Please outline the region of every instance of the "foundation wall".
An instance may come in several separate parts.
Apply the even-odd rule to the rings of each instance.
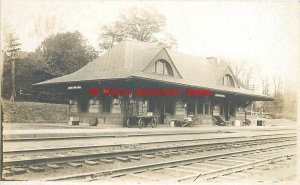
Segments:
[[[68,114],[69,110],[68,109],[68,105],[64,104],[38,103],[40,102],[18,102],[2,101],[4,122],[9,123],[66,123],[69,119]]]

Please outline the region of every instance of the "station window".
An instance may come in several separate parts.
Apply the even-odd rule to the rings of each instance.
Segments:
[[[73,100],[69,100],[69,112],[73,112],[77,113],[78,111],[78,101],[74,99]]]
[[[102,111],[105,112],[110,112],[111,106],[111,99],[107,98],[104,98],[102,101]]]
[[[90,99],[89,102],[88,112],[91,113],[99,113],[99,100],[94,98],[95,99]]]
[[[173,73],[172,68],[168,62],[164,60],[159,60],[155,62],[153,66],[152,72],[159,74],[161,74],[173,76]]]
[[[138,103],[138,114],[141,115],[146,114],[148,111],[148,100],[139,100]]]
[[[166,102],[165,103],[165,112],[170,114],[174,115],[175,109],[175,101],[168,101]]]
[[[80,99],[79,102],[79,106],[80,110],[79,108],[80,112],[84,112],[82,113],[87,112],[88,104],[88,100],[86,99]]]
[[[204,102],[201,101],[197,102],[197,114],[203,114],[203,103]]]
[[[155,101],[156,100],[152,99],[150,100],[149,101],[149,112],[151,112],[155,113]]]
[[[229,75],[227,73],[223,78],[223,85],[228,86],[235,87],[233,78]]]
[[[187,105],[187,114],[190,115],[194,115],[195,113],[195,102],[188,102]]]

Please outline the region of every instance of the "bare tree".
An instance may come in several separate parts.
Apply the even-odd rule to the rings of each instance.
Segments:
[[[284,96],[283,103],[283,114],[289,119],[291,119],[296,120],[297,110],[297,90],[298,89],[294,88],[294,84],[285,79],[283,79],[282,87],[283,86],[284,86],[283,91]]]
[[[41,18],[43,17],[38,17],[35,21],[34,30],[28,35],[33,36],[37,39],[37,44],[39,45],[45,38],[56,33],[60,31],[60,32],[62,31],[62,27],[61,24],[59,24],[54,16],[47,16],[49,17]]]
[[[235,75],[236,77],[237,75],[238,79],[250,89],[255,85],[250,83],[252,82],[250,81],[254,81],[255,77],[255,75],[257,75],[258,66],[254,64],[247,62],[230,62],[229,64]]]
[[[262,93],[265,95],[270,95],[270,81],[268,77],[269,76],[263,75],[261,75],[262,87]]]
[[[279,75],[273,75],[273,81],[274,91],[274,95],[276,95],[281,94],[283,90],[282,87],[283,80],[282,79]]]

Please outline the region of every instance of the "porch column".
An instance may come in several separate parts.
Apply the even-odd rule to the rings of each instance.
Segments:
[[[208,114],[211,115],[212,113],[211,106],[211,102],[212,101],[208,100],[208,110],[209,110]]]
[[[195,103],[195,110],[194,114],[195,116],[198,112],[197,110],[198,106],[197,108],[198,102],[197,101],[193,102]]]

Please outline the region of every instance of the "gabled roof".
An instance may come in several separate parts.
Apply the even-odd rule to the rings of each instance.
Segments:
[[[239,84],[238,87],[227,87],[220,84],[219,79],[223,77],[225,70],[229,67],[228,64],[208,61],[207,59],[191,56],[157,46],[153,44],[132,40],[128,41],[123,41],[90,63],[73,73],[63,76],[35,84],[36,85],[56,84],[87,81],[94,81],[114,79],[138,78],[175,84],[198,87],[227,92],[238,93],[246,95],[255,96],[267,99],[271,99],[270,97],[253,92],[243,87],[239,80],[231,74],[234,78],[236,83]],[[173,77],[165,75],[163,76],[143,71],[161,50],[166,50],[172,61],[179,73],[179,77]]]

